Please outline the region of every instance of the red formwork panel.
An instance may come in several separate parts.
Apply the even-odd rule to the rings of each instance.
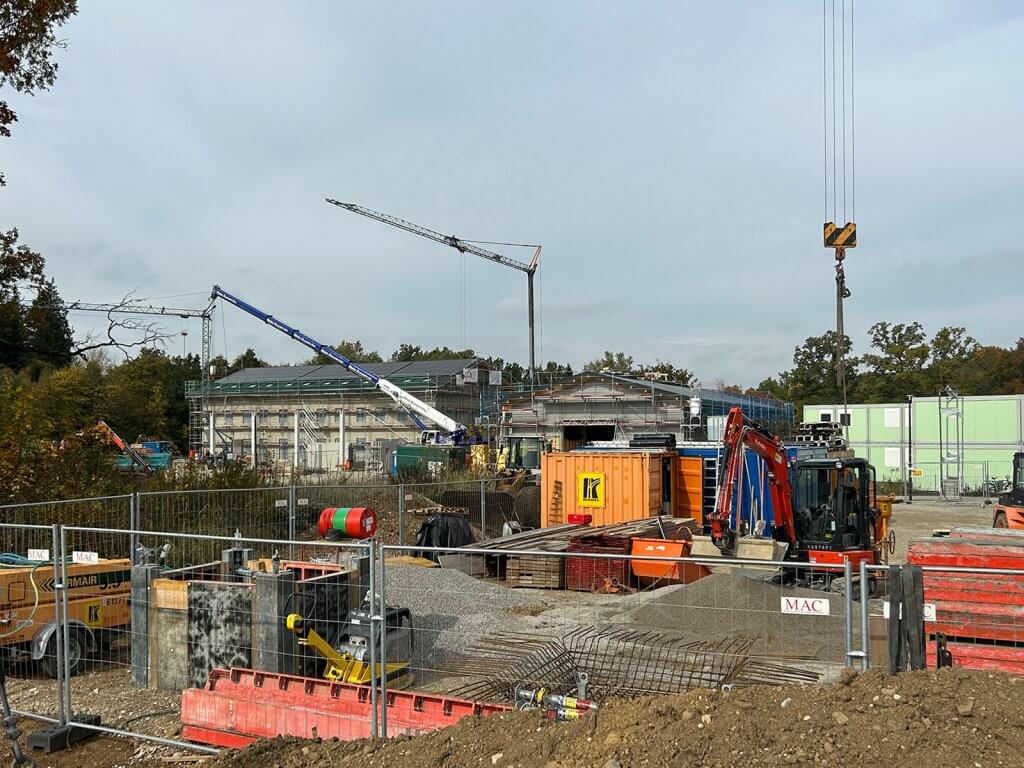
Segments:
[[[955,604],[985,603],[1024,606],[1024,577],[1011,575],[942,572],[937,573],[924,573],[923,580],[926,602],[943,602]]]
[[[237,748],[259,739],[285,735],[307,738],[361,739],[370,737],[371,716],[369,687],[304,677],[233,668],[212,670],[204,688],[183,691],[181,713],[182,735],[185,739],[219,746]],[[509,707],[413,691],[388,691],[387,711],[389,736],[422,734],[455,723],[463,717],[506,711]]]
[[[968,539],[980,542],[987,542],[1024,547],[1024,530],[1004,528],[996,528],[977,526],[964,526],[953,528],[949,534],[949,538],[956,539]]]
[[[629,537],[590,536],[576,536],[570,539],[568,549],[569,553],[612,554],[623,555],[623,558],[608,559],[587,557],[576,557],[569,555],[566,559],[566,589],[576,591],[591,591],[602,586],[606,579],[615,579],[621,584],[628,587],[636,586],[628,557],[630,553],[632,541]]]
[[[947,642],[947,649],[952,654],[952,666],[985,671],[996,671],[1020,675],[1024,675],[1024,647],[964,642]],[[927,643],[926,656],[928,668],[936,668],[936,644],[933,640]]]
[[[924,602],[934,602],[936,609],[936,621],[924,623],[928,633],[942,633],[950,637],[995,640],[1013,643],[1024,642],[1024,607],[990,603],[951,603],[932,599],[925,590]]]
[[[1024,543],[1017,543],[1017,538],[1007,542],[965,538],[933,537],[913,541],[909,544],[907,562],[913,565],[1005,569],[1024,569]]]

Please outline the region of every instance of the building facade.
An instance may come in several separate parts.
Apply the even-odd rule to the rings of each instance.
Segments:
[[[418,442],[421,429],[409,414],[374,385],[334,364],[256,368],[243,370],[210,383],[190,382],[187,389],[192,421],[193,449],[202,454],[243,458],[261,465],[289,466],[300,471],[329,470],[347,466],[354,469],[376,469],[387,448],[400,442]],[[496,398],[498,382],[477,359],[364,364],[371,373],[385,378],[465,425],[486,423]]]
[[[1013,452],[1024,450],[1024,395],[958,396],[950,394],[939,397],[915,397],[903,403],[849,405],[850,425],[846,429],[848,440],[858,456],[866,457],[875,467],[879,479],[905,483],[911,477],[915,490],[936,493],[949,497],[985,493],[987,484],[997,483],[1011,474]],[[844,409],[842,405],[805,405],[804,421],[839,420]]]
[[[682,386],[665,382],[641,379],[605,372],[584,372],[556,385],[505,401],[501,407],[501,435],[507,441],[517,438],[538,438],[550,444],[553,450],[569,450],[585,442],[612,440],[627,440],[635,435],[654,432],[674,434],[678,442],[705,439],[715,420],[725,416],[732,407],[739,405],[748,416],[762,422],[793,422],[793,405],[778,400]]]

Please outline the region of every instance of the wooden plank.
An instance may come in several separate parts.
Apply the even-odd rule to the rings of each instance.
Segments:
[[[151,601],[156,609],[187,610],[187,592],[188,582],[165,579],[153,580],[150,591]]]

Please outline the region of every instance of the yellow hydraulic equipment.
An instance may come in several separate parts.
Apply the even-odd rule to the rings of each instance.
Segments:
[[[370,661],[369,611],[354,611],[351,616],[346,627],[347,633],[337,649],[331,644],[298,614],[289,614],[286,619],[286,627],[297,636],[299,644],[312,649],[328,662],[322,677],[329,680],[361,685],[368,685],[381,674],[381,663],[376,663],[376,673]],[[411,664],[411,615],[407,609],[388,609],[387,634],[388,661],[384,669],[389,687],[399,689],[407,687],[412,683]]]

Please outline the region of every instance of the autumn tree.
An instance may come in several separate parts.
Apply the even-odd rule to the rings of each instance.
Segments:
[[[54,50],[65,48],[65,43],[57,35],[57,30],[77,12],[76,0],[0,0],[0,89],[9,88],[21,93],[31,95],[51,87],[56,79],[59,64],[53,59]],[[5,99],[0,98],[0,137],[10,137],[12,125],[18,118]],[[4,177],[0,173],[0,186],[4,185]]]

